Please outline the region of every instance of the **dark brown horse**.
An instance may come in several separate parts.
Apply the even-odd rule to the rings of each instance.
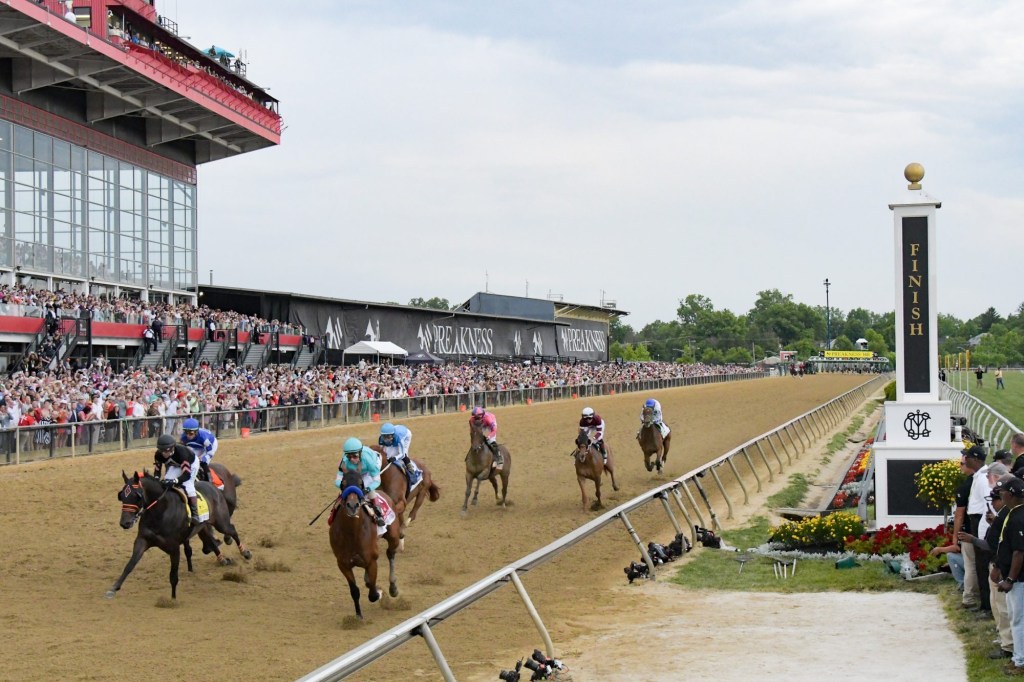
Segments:
[[[590,508],[593,512],[603,508],[601,497],[601,480],[604,472],[610,474],[613,490],[618,491],[619,489],[615,480],[613,458],[610,446],[606,443],[607,463],[603,462],[601,454],[596,445],[592,445],[585,431],[580,430],[576,440],[576,449],[573,453],[574,464],[582,498],[582,505],[583,511],[587,509],[588,498],[584,481],[589,480],[594,482],[596,500]]]
[[[191,557],[192,551],[188,541],[193,534],[198,534],[202,542],[204,554],[213,553],[221,565],[231,564],[231,560],[220,553],[212,533],[211,525],[237,543],[240,552],[245,559],[251,559],[251,554],[240,542],[237,531],[232,523],[227,503],[220,491],[208,482],[196,482],[196,488],[206,499],[209,506],[210,518],[196,529],[190,526],[190,514],[187,503],[179,492],[168,488],[157,478],[144,471],[141,475],[137,472],[130,478],[122,471],[125,486],[117,496],[122,505],[120,524],[123,529],[131,529],[138,521],[138,531],[131,556],[122,573],[105,596],[112,599],[149,547],[158,547],[170,556],[171,564],[170,571],[171,597],[175,599],[181,548],[184,544],[188,571],[193,571]]]
[[[381,488],[394,503],[394,508],[400,522],[400,549],[404,550],[405,529],[416,519],[418,511],[428,496],[431,502],[436,502],[440,496],[440,489],[432,480],[431,472],[421,460],[414,459],[422,474],[415,488],[410,491],[408,478],[401,467],[387,459],[382,446],[378,445],[368,446],[380,454],[382,459],[381,474]],[[409,511],[408,520],[404,514]]]
[[[220,479],[223,485],[221,492],[228,506],[230,516],[232,516],[237,507],[237,489],[242,483],[241,478],[230,471],[227,467],[220,463],[211,463],[209,467],[216,472]],[[224,540],[227,544],[231,545],[232,539],[230,536],[225,535]],[[207,480],[200,470],[200,474],[196,479],[202,481]]]
[[[642,414],[642,425],[637,437],[639,443],[644,455],[644,461],[647,472],[657,467],[658,474],[662,472],[670,446],[671,434],[663,438],[660,428],[653,422],[653,408],[644,407]],[[650,461],[653,454],[654,462]]]
[[[381,595],[376,586],[379,550],[377,528],[372,513],[363,508],[364,498],[361,475],[351,471],[344,474],[340,494],[329,530],[330,543],[339,568],[348,582],[357,617],[361,619],[360,591],[356,584],[353,568],[358,567],[364,569],[364,581],[368,591],[368,598],[371,603],[378,601]],[[400,527],[396,520],[387,529],[383,537],[387,540],[387,555],[389,563],[389,594],[393,597],[399,596],[395,572],[395,557],[400,541]],[[378,490],[377,495],[387,498],[387,494]]]
[[[462,508],[462,513],[466,513],[473,484],[476,480],[476,486],[473,494],[472,505],[477,506],[480,483],[485,480],[489,480],[494,488],[496,503],[505,508],[508,482],[511,470],[512,460],[510,453],[504,445],[497,445],[503,456],[504,462],[501,468],[491,466],[495,456],[487,445],[483,430],[479,425],[471,424],[471,445],[465,459],[466,467],[466,488],[464,504]],[[501,493],[499,497],[497,480],[500,476],[502,483]]]

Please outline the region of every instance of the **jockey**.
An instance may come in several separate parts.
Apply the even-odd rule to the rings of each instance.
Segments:
[[[607,464],[607,452],[604,441],[605,423],[601,417],[591,407],[586,407],[582,411],[579,427],[580,431],[586,434],[591,445],[597,446],[600,453],[605,464]]]
[[[209,462],[217,451],[218,445],[216,436],[211,432],[205,429],[201,429],[198,421],[194,417],[184,420],[181,442],[199,457],[199,463],[206,480],[211,480],[209,466]]]
[[[651,409],[652,415],[652,422],[660,429],[663,438],[667,438],[670,433],[669,427],[664,423],[663,418],[662,409],[659,401],[650,398],[645,401],[644,406],[641,412],[641,422],[643,423],[645,410]],[[639,430],[637,436],[639,439]]]
[[[365,491],[365,499],[368,506],[372,511],[376,525],[383,527],[386,523],[379,509],[372,501],[377,497],[376,490],[381,485],[380,470],[380,458],[378,454],[364,445],[358,438],[350,437],[344,443],[343,447],[344,455],[339,465],[335,483],[335,487],[341,488],[343,476],[346,471],[352,471],[361,474]]]
[[[192,450],[179,443],[170,434],[163,434],[157,440],[157,448],[154,461],[154,476],[160,477],[161,468],[166,464],[166,470],[164,474],[164,483],[169,486],[176,485],[180,486],[185,490],[191,515],[191,522],[193,526],[200,524],[197,502],[197,494],[195,488],[195,479],[192,472],[198,467],[196,455]]]
[[[487,445],[494,455],[495,459],[492,463],[492,467],[502,468],[504,464],[503,456],[496,441],[497,431],[497,424],[496,417],[491,413],[485,411],[483,407],[478,406],[473,408],[469,422],[471,433],[474,426],[482,428]]]
[[[408,476],[410,485],[415,485],[419,480],[421,473],[409,454],[412,436],[411,431],[403,425],[397,425],[387,422],[381,428],[378,443],[383,449],[386,457],[393,460],[404,467]]]

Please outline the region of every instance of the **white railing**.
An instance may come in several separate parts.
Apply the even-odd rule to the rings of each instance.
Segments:
[[[1001,448],[1008,448],[1011,439],[1014,434],[1021,432],[1010,420],[979,399],[968,392],[955,389],[947,383],[940,382],[940,399],[951,401],[952,414],[966,416],[967,424],[971,430],[979,434],[989,444],[991,452]]]
[[[650,578],[656,578],[655,568],[642,541],[628,518],[628,514],[656,500],[661,503],[678,534],[683,531],[669,503],[670,496],[688,523],[692,541],[696,543],[693,518],[702,526],[721,528],[715,510],[701,482],[709,473],[728,508],[728,518],[733,516],[732,502],[716,470],[727,465],[743,491],[745,505],[749,500],[747,489],[735,463],[746,464],[761,491],[762,481],[750,453],[756,450],[769,480],[773,480],[775,474],[766,454],[765,445],[771,450],[778,465],[778,474],[784,473],[784,466],[775,443],[776,439],[789,463],[809,448],[815,438],[821,438],[847,418],[872,394],[878,391],[892,378],[888,375],[879,375],[856,388],[750,441],[670,482],[658,486],[602,515],[542,548],[502,568],[452,596],[385,632],[301,678],[299,682],[329,682],[339,680],[358,671],[417,636],[422,636],[444,677],[451,682],[455,679],[430,629],[509,582],[513,584],[544,641],[547,655],[556,658],[552,641],[519,576],[540,565],[619,519],[644,557]],[[696,488],[710,517],[710,524],[706,523],[691,491],[691,485]]]

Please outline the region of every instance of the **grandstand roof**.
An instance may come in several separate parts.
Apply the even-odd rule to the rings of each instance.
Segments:
[[[150,6],[140,2],[133,20],[144,26],[154,42],[152,47],[93,33],[47,8],[53,3],[38,4],[29,0],[10,0],[0,4],[0,65],[10,68],[13,92],[30,102],[53,100],[72,110],[80,121],[106,129],[120,125],[133,130],[143,126],[146,147],[159,153],[173,150],[172,156],[179,159],[184,151],[192,163],[203,163],[280,143],[281,119],[275,110],[276,102],[261,88],[223,66],[160,24],[143,15]],[[189,61],[183,65],[173,62],[156,47],[164,46]],[[97,30],[107,31],[105,16],[92,18]],[[117,8],[132,15],[131,2]]]

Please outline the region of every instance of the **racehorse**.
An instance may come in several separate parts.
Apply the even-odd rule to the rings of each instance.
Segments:
[[[184,497],[176,491],[165,488],[160,480],[145,471],[141,475],[137,472],[130,478],[122,471],[125,486],[117,496],[122,505],[120,524],[126,531],[138,523],[138,530],[132,554],[121,575],[106,593],[106,598],[113,598],[135,566],[150,547],[158,547],[170,556],[171,566],[170,571],[171,597],[175,600],[181,547],[184,543],[188,572],[193,571],[189,538],[194,534],[198,534],[202,542],[204,554],[214,553],[219,564],[228,565],[233,563],[218,550],[210,525],[234,540],[245,560],[251,559],[251,552],[242,545],[231,521],[228,505],[220,491],[208,482],[196,482],[196,488],[205,498],[209,506],[210,518],[196,529],[190,525],[190,511]]]
[[[585,487],[585,481],[589,479],[594,482],[596,500],[590,508],[591,512],[603,508],[601,497],[601,481],[603,473],[607,472],[611,477],[612,486],[615,491],[619,490],[614,475],[614,468],[611,449],[609,445],[605,444],[607,455],[607,463],[603,462],[601,454],[597,446],[590,443],[590,439],[582,429],[576,439],[576,449],[573,453],[574,464],[582,498],[582,505],[583,511],[587,509],[588,498]]]
[[[362,619],[360,604],[360,591],[356,584],[353,568],[358,567],[364,569],[364,581],[368,591],[368,598],[371,603],[378,601],[381,595],[377,588],[378,530],[372,513],[363,508],[364,495],[361,476],[357,472],[347,471],[343,476],[340,495],[336,504],[336,510],[329,528],[330,543],[339,568],[348,582],[357,617]],[[389,563],[389,594],[393,597],[399,596],[395,573],[395,557],[400,541],[400,524],[392,523],[387,529],[383,537],[387,540],[387,555]],[[377,494],[387,498],[387,494],[378,490]]]
[[[653,408],[644,407],[642,414],[642,425],[637,437],[644,456],[645,469],[649,472],[656,467],[659,474],[662,472],[670,446],[671,434],[663,438],[660,428],[653,422]],[[655,455],[655,461],[651,462],[651,455]]]
[[[429,497],[432,503],[440,498],[440,489],[432,480],[431,472],[421,460],[413,459],[421,472],[421,477],[416,487],[410,492],[408,478],[402,468],[386,458],[383,447],[379,445],[368,446],[381,455],[382,460],[380,489],[384,491],[394,503],[394,509],[400,522],[400,549],[404,550],[405,530],[415,519],[424,499]],[[407,521],[405,515],[406,510],[410,512]]]
[[[503,456],[504,462],[501,468],[491,466],[494,456],[490,449],[487,445],[483,430],[478,424],[471,424],[471,445],[465,460],[466,466],[466,486],[465,499],[462,512],[466,512],[474,479],[476,483],[472,504],[477,506],[480,483],[485,480],[489,480],[494,488],[496,504],[506,507],[506,496],[512,461],[509,450],[503,445],[498,446]],[[502,483],[501,495],[499,499],[497,478],[500,476]]]

